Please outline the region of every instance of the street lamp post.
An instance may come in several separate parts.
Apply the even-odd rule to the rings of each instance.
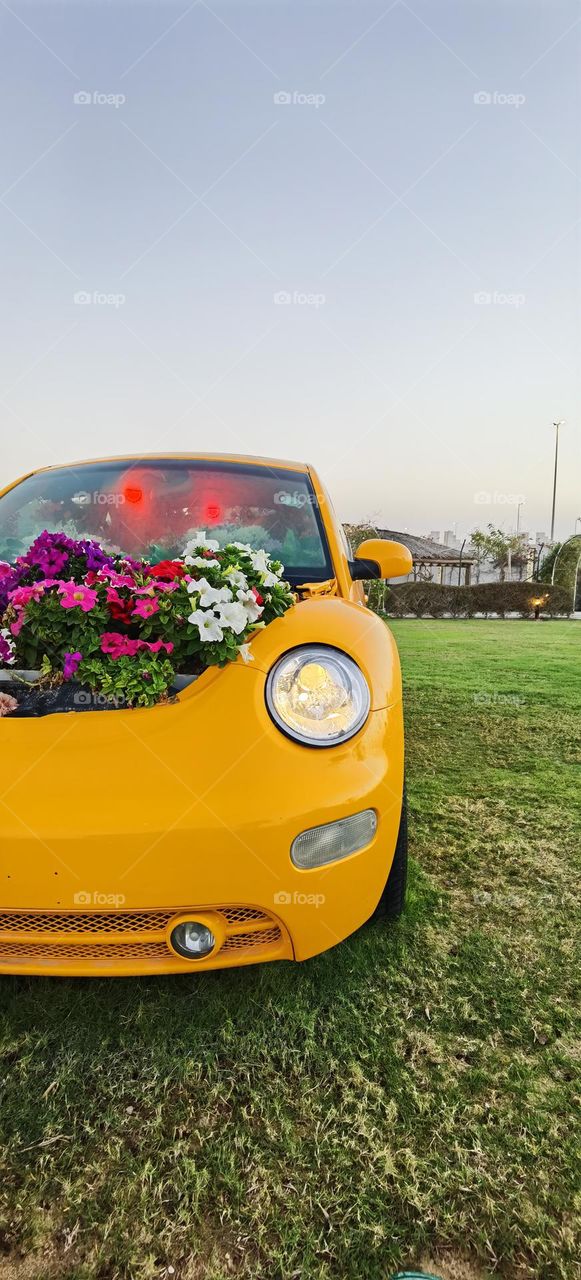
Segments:
[[[518,537],[520,526],[520,511],[523,504],[524,500],[517,503],[516,527],[516,534]]]
[[[554,540],[555,513],[556,505],[556,492],[557,484],[558,460],[559,427],[564,424],[564,420],[552,421],[556,431],[555,442],[555,450],[554,471],[553,486],[552,509],[550,538],[552,543]]]

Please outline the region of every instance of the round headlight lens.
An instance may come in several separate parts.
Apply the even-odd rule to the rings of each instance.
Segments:
[[[354,661],[339,650],[322,646],[305,646],[282,656],[269,673],[266,689],[267,706],[274,721],[284,732],[301,742],[318,746],[335,745],[347,740],[359,730],[367,718],[370,706],[369,688],[362,673]]]

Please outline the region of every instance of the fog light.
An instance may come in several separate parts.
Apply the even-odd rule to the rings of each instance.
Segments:
[[[216,945],[216,939],[210,928],[201,922],[193,920],[180,922],[172,931],[170,937],[170,943],[174,950],[183,957],[191,959],[203,958],[209,955]]]
[[[374,810],[369,809],[352,816],[306,830],[293,840],[291,848],[291,860],[300,869],[312,869],[342,859],[363,848],[371,842],[377,827],[377,816]]]

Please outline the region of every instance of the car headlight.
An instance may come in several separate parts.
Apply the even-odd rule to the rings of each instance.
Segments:
[[[278,660],[269,673],[266,688],[267,707],[274,721],[281,730],[298,741],[313,746],[332,746],[348,740],[361,728],[367,718],[370,707],[370,694],[366,680],[356,663],[344,653],[332,647],[309,645],[291,651]]]

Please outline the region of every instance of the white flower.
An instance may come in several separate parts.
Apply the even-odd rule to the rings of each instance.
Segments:
[[[10,649],[10,656],[5,658],[6,665],[12,665],[15,661],[15,649],[13,636],[7,628],[3,628],[0,632],[0,635]]]
[[[243,544],[240,542],[234,542],[229,545],[248,554],[248,555],[252,555],[253,551],[252,547],[248,544]]]
[[[244,608],[248,622],[254,622],[258,620],[263,612],[263,607],[259,606],[251,589],[246,590],[239,590],[237,593],[237,599]]]
[[[189,539],[184,549],[183,555],[191,555],[197,551],[204,548],[213,551],[219,550],[219,542],[215,540],[207,539],[204,531],[196,531],[191,539]]]
[[[215,614],[209,610],[195,610],[188,618],[188,622],[197,627],[199,631],[200,639],[205,642],[220,642],[223,638],[223,631]]]
[[[227,577],[231,585],[237,588],[245,589],[248,585],[248,581],[246,575],[241,571],[232,566],[224,570],[224,576]]]
[[[220,566],[220,562],[216,559],[208,559],[198,556],[193,557],[188,555],[183,557],[184,563],[188,566],[192,566],[202,568],[211,568]]]
[[[216,612],[220,625],[228,628],[237,634],[244,631],[248,623],[248,618],[246,610],[241,603],[232,602],[221,604],[217,607]]]
[[[253,567],[258,573],[265,573],[268,571],[269,559],[267,553],[263,550],[256,551],[252,551],[250,555]]]
[[[278,584],[280,576],[269,570],[262,573],[261,578],[262,583],[266,588],[274,586]]]
[[[234,598],[228,587],[215,588],[210,585],[204,577],[197,581],[193,581],[187,584],[187,589],[190,594],[199,594],[199,602],[202,608],[207,608],[219,603],[230,601]]]
[[[254,661],[254,656],[251,651],[251,648],[249,644],[242,644],[239,649],[239,653],[243,661],[247,664]]]

